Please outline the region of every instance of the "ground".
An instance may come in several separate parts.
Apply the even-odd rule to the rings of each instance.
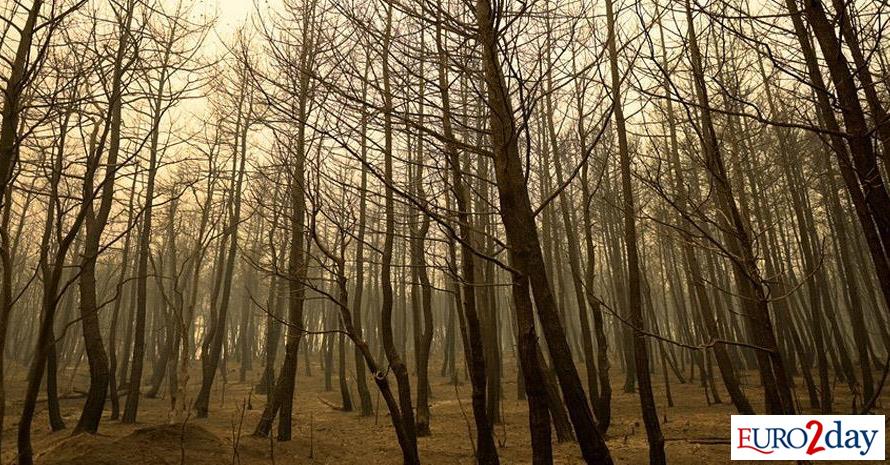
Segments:
[[[325,392],[322,373],[318,366],[313,366],[313,376],[307,378],[300,368],[295,401],[294,441],[282,443],[251,436],[266,398],[252,393],[249,384],[218,382],[214,389],[209,419],[190,418],[186,424],[169,425],[167,419],[169,399],[141,399],[138,425],[125,425],[105,419],[98,435],[71,435],[84,399],[62,399],[63,416],[69,429],[54,433],[49,431],[44,401],[39,406],[33,432],[37,463],[44,465],[111,465],[326,464],[360,465],[399,464],[401,456],[383,404],[376,416],[365,417],[331,408],[340,403],[335,375],[333,392]],[[729,403],[706,405],[703,389],[698,383],[671,384],[675,406],[667,407],[662,377],[656,377],[655,386],[669,464],[710,464],[729,463],[729,419],[734,410]],[[432,369],[431,437],[419,438],[421,463],[433,465],[473,464],[473,454],[469,430],[472,420],[469,383],[465,382],[456,389]],[[637,394],[622,392],[621,374],[614,368],[613,424],[606,439],[617,464],[648,464],[648,451]],[[517,400],[515,378],[509,366],[504,389],[504,422],[495,427],[502,464],[531,464],[526,402]],[[2,445],[2,464],[15,462],[15,429],[21,406],[24,372],[20,366],[8,376],[9,398]],[[576,443],[554,443],[554,462],[561,464],[583,464]],[[61,373],[59,379],[63,394],[72,386],[85,385],[85,374]],[[835,404],[838,410],[852,404],[838,384]],[[760,391],[752,385],[745,391],[756,401]],[[197,370],[191,377],[190,396],[196,392]],[[890,406],[890,396],[884,394],[880,406]],[[232,367],[229,380],[237,380],[237,370]]]

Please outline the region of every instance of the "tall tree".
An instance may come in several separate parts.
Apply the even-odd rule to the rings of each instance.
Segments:
[[[588,463],[612,463],[611,455],[594,419],[572,358],[563,327],[559,319],[553,292],[546,274],[546,270],[519,154],[517,125],[501,67],[496,21],[504,12],[493,9],[489,0],[477,0],[475,14],[477,34],[476,38],[481,48],[481,58],[486,91],[495,171],[502,219],[507,237],[514,280],[514,301],[518,313],[532,311],[529,293],[529,283],[535,300],[535,304],[552,359],[583,456]],[[517,318],[531,321],[528,315]]]
[[[649,464],[665,464],[664,438],[661,430],[652,387],[647,339],[644,333],[646,329],[643,313],[641,274],[636,221],[631,164],[622,99],[621,82],[617,56],[616,19],[612,0],[607,0],[606,5],[607,26],[608,30],[607,44],[610,66],[613,117],[617,134],[624,224],[624,243],[626,250],[628,277],[627,285],[628,289],[627,309],[630,322],[633,326],[633,345],[635,369],[642,414],[649,445]]]

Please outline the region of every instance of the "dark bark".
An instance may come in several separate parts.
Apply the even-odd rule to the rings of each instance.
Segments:
[[[61,176],[63,155],[68,127],[64,125],[60,128],[58,142],[51,172],[52,188],[49,207],[46,213],[38,263],[43,280],[41,307],[41,313],[36,345],[28,373],[28,379],[17,432],[17,460],[20,465],[33,465],[33,451],[31,443],[31,428],[36,408],[37,398],[50,355],[56,343],[53,328],[57,308],[62,297],[59,293],[65,268],[65,260],[84,220],[86,211],[82,206],[66,234],[59,239],[54,255],[50,256],[50,243],[54,226],[63,219],[55,217],[55,211],[59,204],[58,182]],[[96,138],[95,130],[91,137],[92,147]],[[96,166],[90,166],[87,170],[95,170]]]
[[[460,237],[462,294],[461,300],[463,315],[457,315],[466,326],[464,348],[472,386],[472,406],[476,426],[477,460],[479,464],[499,464],[499,459],[494,441],[493,426],[486,407],[486,362],[483,351],[481,328],[477,312],[476,275],[476,258],[472,249],[471,225],[469,196],[460,161],[460,156],[454,146],[449,144],[447,148],[448,163],[451,173],[453,189],[457,208],[458,233]],[[446,71],[446,59],[442,43],[442,30],[437,28],[437,46],[439,62],[438,80],[440,93],[443,100],[443,121],[444,129],[449,138],[453,136]]]
[[[481,47],[482,64],[489,114],[489,123],[501,215],[507,238],[511,265],[514,269],[514,295],[518,313],[529,312],[532,308],[525,282],[530,283],[539,317],[553,363],[584,459],[589,463],[611,464],[612,460],[607,446],[596,424],[571,355],[548,278],[521,163],[517,140],[519,136],[514,119],[514,114],[502,72],[498,38],[494,25],[494,12],[489,0],[477,0],[476,5],[477,40]],[[526,320],[531,319],[527,314],[518,317]],[[527,365],[523,365],[523,371],[531,371]],[[521,331],[523,337],[529,333]]]
[[[368,148],[367,135],[368,113],[363,107],[361,123],[361,156],[362,160],[359,200],[359,215],[357,228],[355,260],[357,264],[355,275],[355,287],[352,308],[352,313],[354,317],[354,335],[356,339],[363,339],[362,309],[365,283],[364,278],[364,251],[367,220],[367,193],[368,179],[367,170],[365,166]],[[365,360],[357,346],[354,350],[354,358],[356,377],[356,382],[360,403],[361,416],[371,416],[373,412],[373,406],[369,389],[367,385]],[[367,94],[367,79],[369,64],[365,68],[362,84],[363,95]]]
[[[706,168],[721,216],[721,227],[723,231],[725,246],[731,256],[733,273],[737,289],[741,296],[751,335],[755,344],[766,350],[757,350],[756,356],[768,412],[772,414],[791,413],[795,410],[785,368],[775,335],[769,310],[769,302],[758,267],[746,221],[739,210],[727,175],[713,123],[702,67],[701,53],[699,49],[691,9],[687,0],[686,9],[690,51],[697,99],[700,109],[701,129]]]
[[[225,257],[223,280],[221,289],[222,293],[215,316],[214,327],[209,335],[210,339],[207,352],[202,352],[202,357],[207,357],[206,361],[202,359],[202,378],[201,387],[195,401],[195,407],[198,418],[204,418],[208,415],[210,395],[215,376],[220,366],[220,359],[226,337],[228,315],[231,297],[236,256],[238,251],[239,225],[241,221],[241,204],[242,188],[246,166],[246,139],[250,123],[252,104],[247,95],[246,82],[243,82],[239,97],[235,127],[236,140],[234,145],[236,156],[233,162],[229,211],[231,212],[226,231],[228,238],[228,250]]]
[[[393,109],[389,59],[392,36],[392,8],[390,4],[386,11],[386,21],[383,41],[382,68],[384,111],[384,154],[385,212],[384,241],[381,264],[381,337],[383,348],[391,370],[396,380],[399,394],[399,409],[409,448],[403,448],[403,465],[418,465],[420,461],[417,449],[417,439],[410,384],[407,367],[400,354],[393,336],[393,318],[394,302],[392,277],[393,248],[395,232],[395,222],[394,195],[392,186],[393,174],[393,140],[392,113]]]
[[[279,416],[278,431],[278,441],[288,441],[292,439],[292,412],[299,348],[304,332],[304,308],[306,268],[308,254],[304,222],[306,217],[305,182],[304,171],[306,159],[306,123],[309,112],[309,73],[305,71],[311,68],[313,62],[315,33],[312,24],[312,16],[315,12],[314,1],[305,16],[302,26],[303,45],[300,49],[298,66],[304,71],[299,73],[294,84],[298,92],[296,103],[296,133],[292,139],[293,147],[288,153],[290,165],[288,187],[289,214],[287,280],[288,312],[287,316],[288,328],[285,343],[285,354],[275,387],[268,399],[254,434],[258,436],[266,436],[270,434],[275,417]]]
[[[653,394],[650,368],[648,344],[645,334],[646,326],[644,319],[641,275],[636,222],[636,211],[632,183],[631,164],[621,96],[621,80],[618,69],[615,24],[616,20],[612,5],[612,0],[608,0],[606,4],[607,19],[609,32],[607,45],[609,52],[611,73],[613,116],[617,131],[624,224],[624,241],[628,272],[628,306],[630,321],[633,326],[633,337],[634,367],[638,384],[638,391],[649,447],[649,464],[666,464],[664,441]]]
[[[821,2],[805,0],[802,13],[809,23],[819,44],[833,83],[845,126],[846,141],[849,152],[841,149],[840,141],[832,141],[840,166],[866,236],[886,302],[890,302],[890,215],[890,197],[877,162],[877,157],[872,144],[870,130],[858,94],[858,88],[839,40]],[[810,77],[816,89],[822,119],[829,129],[838,126],[833,113],[818,94],[826,91],[820,74],[817,80],[815,74],[819,67],[807,32],[798,16],[797,4],[792,0],[786,1],[793,20],[796,16],[795,30],[807,61]]]
[[[35,30],[43,4],[43,0],[34,0],[20,31],[20,36],[15,55],[9,65],[8,73],[3,91],[2,113],[0,113],[0,200],[4,215],[8,215],[12,180],[19,154],[19,137],[18,133],[22,108],[22,97],[27,83],[26,78],[30,65],[29,61]],[[4,219],[2,230],[2,257],[3,277],[0,316],[0,359],[4,358],[10,315],[12,308],[12,269],[13,265],[9,252],[9,239],[8,220]],[[4,430],[6,394],[4,367],[4,360],[0,360],[0,437]]]

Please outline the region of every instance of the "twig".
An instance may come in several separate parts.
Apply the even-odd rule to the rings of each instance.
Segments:
[[[320,402],[334,410],[338,410],[339,411],[343,409],[339,406],[331,402],[326,400],[320,396],[317,396],[317,398]]]
[[[702,351],[720,344],[743,347],[766,352],[771,354],[776,352],[775,350],[749,343],[715,338],[711,338],[706,342],[697,345],[689,344],[674,340],[656,333],[639,328],[622,316],[602,299],[597,298],[596,301],[621,323],[644,336],[665,342],[680,347],[692,350]]]

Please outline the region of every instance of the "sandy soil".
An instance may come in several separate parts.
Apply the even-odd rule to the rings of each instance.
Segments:
[[[376,416],[366,417],[334,409],[330,405],[339,405],[339,391],[325,392],[321,369],[314,365],[312,377],[305,377],[300,368],[295,403],[294,440],[285,444],[251,436],[266,398],[252,394],[250,385],[236,383],[218,384],[213,391],[210,419],[191,419],[184,425],[167,425],[168,398],[142,399],[138,425],[127,425],[105,420],[98,435],[70,435],[82,405],[82,399],[62,400],[63,414],[69,430],[53,433],[49,431],[44,402],[40,405],[34,428],[34,447],[41,465],[125,465],[298,464],[400,464],[400,453],[383,405]],[[729,417],[735,410],[728,403],[706,406],[703,390],[698,384],[671,384],[675,406],[667,408],[664,387],[658,378],[656,389],[669,462],[676,464],[710,464],[729,463]],[[469,400],[470,388],[467,382],[456,389],[436,374],[432,377],[431,436],[418,440],[423,464],[444,465],[473,464],[473,454],[468,427],[472,420]],[[621,392],[620,373],[614,373],[613,424],[609,431],[608,442],[616,464],[644,464],[648,462],[648,452],[636,394]],[[516,400],[515,376],[510,373],[504,385],[504,422],[495,428],[502,464],[531,464],[527,425],[527,407],[525,401]],[[14,463],[15,429],[21,404],[24,372],[20,368],[10,377],[10,394],[2,446],[2,463]],[[575,443],[554,444],[555,462],[561,464],[583,463]],[[85,374],[61,373],[61,389],[85,384]],[[835,404],[838,409],[851,404],[839,385]],[[759,393],[749,376],[746,392],[756,401]],[[194,395],[199,374],[193,373],[189,392]],[[885,394],[881,403],[885,408],[890,404],[890,396]],[[229,380],[237,380],[237,370],[232,366]]]

